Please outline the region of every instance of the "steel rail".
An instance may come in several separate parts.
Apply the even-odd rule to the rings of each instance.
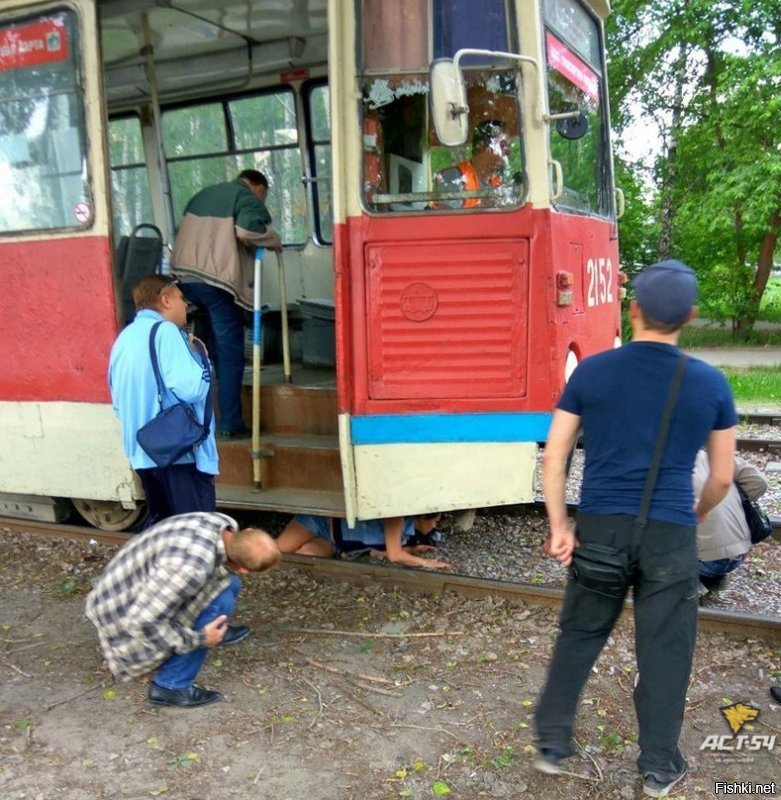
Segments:
[[[561,608],[564,592],[562,588],[476,578],[439,571],[413,570],[402,567],[286,554],[283,560],[282,568],[302,570],[313,577],[331,580],[340,580],[359,585],[379,585],[432,594],[451,591],[466,597],[500,596],[538,606]],[[708,608],[699,608],[699,623],[701,628],[708,631],[725,633],[742,638],[760,638],[781,640],[781,618]],[[132,534],[102,531],[94,528],[5,517],[0,517],[0,527],[52,538],[64,538],[84,542],[94,541],[108,545],[122,545],[131,538]],[[631,600],[627,600],[623,614],[631,614]]]

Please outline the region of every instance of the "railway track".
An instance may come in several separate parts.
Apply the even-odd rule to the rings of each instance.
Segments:
[[[489,580],[440,572],[408,569],[392,566],[290,555],[285,555],[282,567],[305,571],[313,577],[345,581],[360,585],[392,586],[414,591],[432,594],[450,591],[467,597],[500,596],[532,604],[558,608],[563,602],[563,589],[523,583]],[[742,637],[781,640],[781,618],[706,608],[699,608],[699,625],[704,630]],[[59,523],[48,523],[0,516],[0,527],[50,538],[64,538],[84,542],[96,541],[106,545],[123,545],[133,534],[102,531],[91,527]],[[776,536],[781,528],[781,520],[775,520]],[[629,599],[623,613],[629,613],[632,605]]]

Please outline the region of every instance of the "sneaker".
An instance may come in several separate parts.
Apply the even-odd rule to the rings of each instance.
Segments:
[[[561,762],[570,755],[567,751],[561,748],[540,748],[538,755],[533,764],[534,768],[541,772],[550,775],[559,775],[563,770]]]
[[[774,686],[770,688],[770,693],[771,695],[777,703],[781,704],[781,686]]]
[[[652,772],[645,775],[643,791],[646,796],[655,797],[667,797],[675,786],[685,778],[689,767],[684,767],[681,773],[671,780],[663,781],[659,781]]]

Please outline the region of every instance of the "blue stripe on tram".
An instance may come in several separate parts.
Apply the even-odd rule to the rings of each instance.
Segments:
[[[501,442],[534,442],[546,440],[552,414],[539,412],[521,413],[430,414],[355,416],[351,417],[351,429],[352,443],[356,445],[418,443]]]

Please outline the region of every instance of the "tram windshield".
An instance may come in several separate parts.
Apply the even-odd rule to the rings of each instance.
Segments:
[[[562,185],[558,187],[557,206],[607,216],[611,209],[611,184],[605,112],[603,68],[598,24],[576,0],[545,0],[544,7],[548,104],[553,121],[550,127],[550,150],[553,161],[561,166]],[[576,135],[566,133],[575,119],[580,123]]]
[[[470,0],[407,0],[397,3],[362,0],[362,56],[359,79],[362,102],[363,166],[363,199],[367,210],[384,213],[452,209],[517,207],[523,200],[523,156],[516,73],[509,63],[486,64],[484,59],[468,57],[462,61],[469,105],[470,140],[462,147],[441,147],[433,131],[429,111],[429,67],[434,59],[453,56],[460,48],[517,52],[511,21],[511,4],[503,0],[486,0],[478,4]]]
[[[74,12],[63,10],[43,16],[26,18],[0,26],[0,183],[3,187],[4,200],[0,205],[0,232],[82,227],[92,222],[85,148],[84,117],[80,84],[78,29]]]

